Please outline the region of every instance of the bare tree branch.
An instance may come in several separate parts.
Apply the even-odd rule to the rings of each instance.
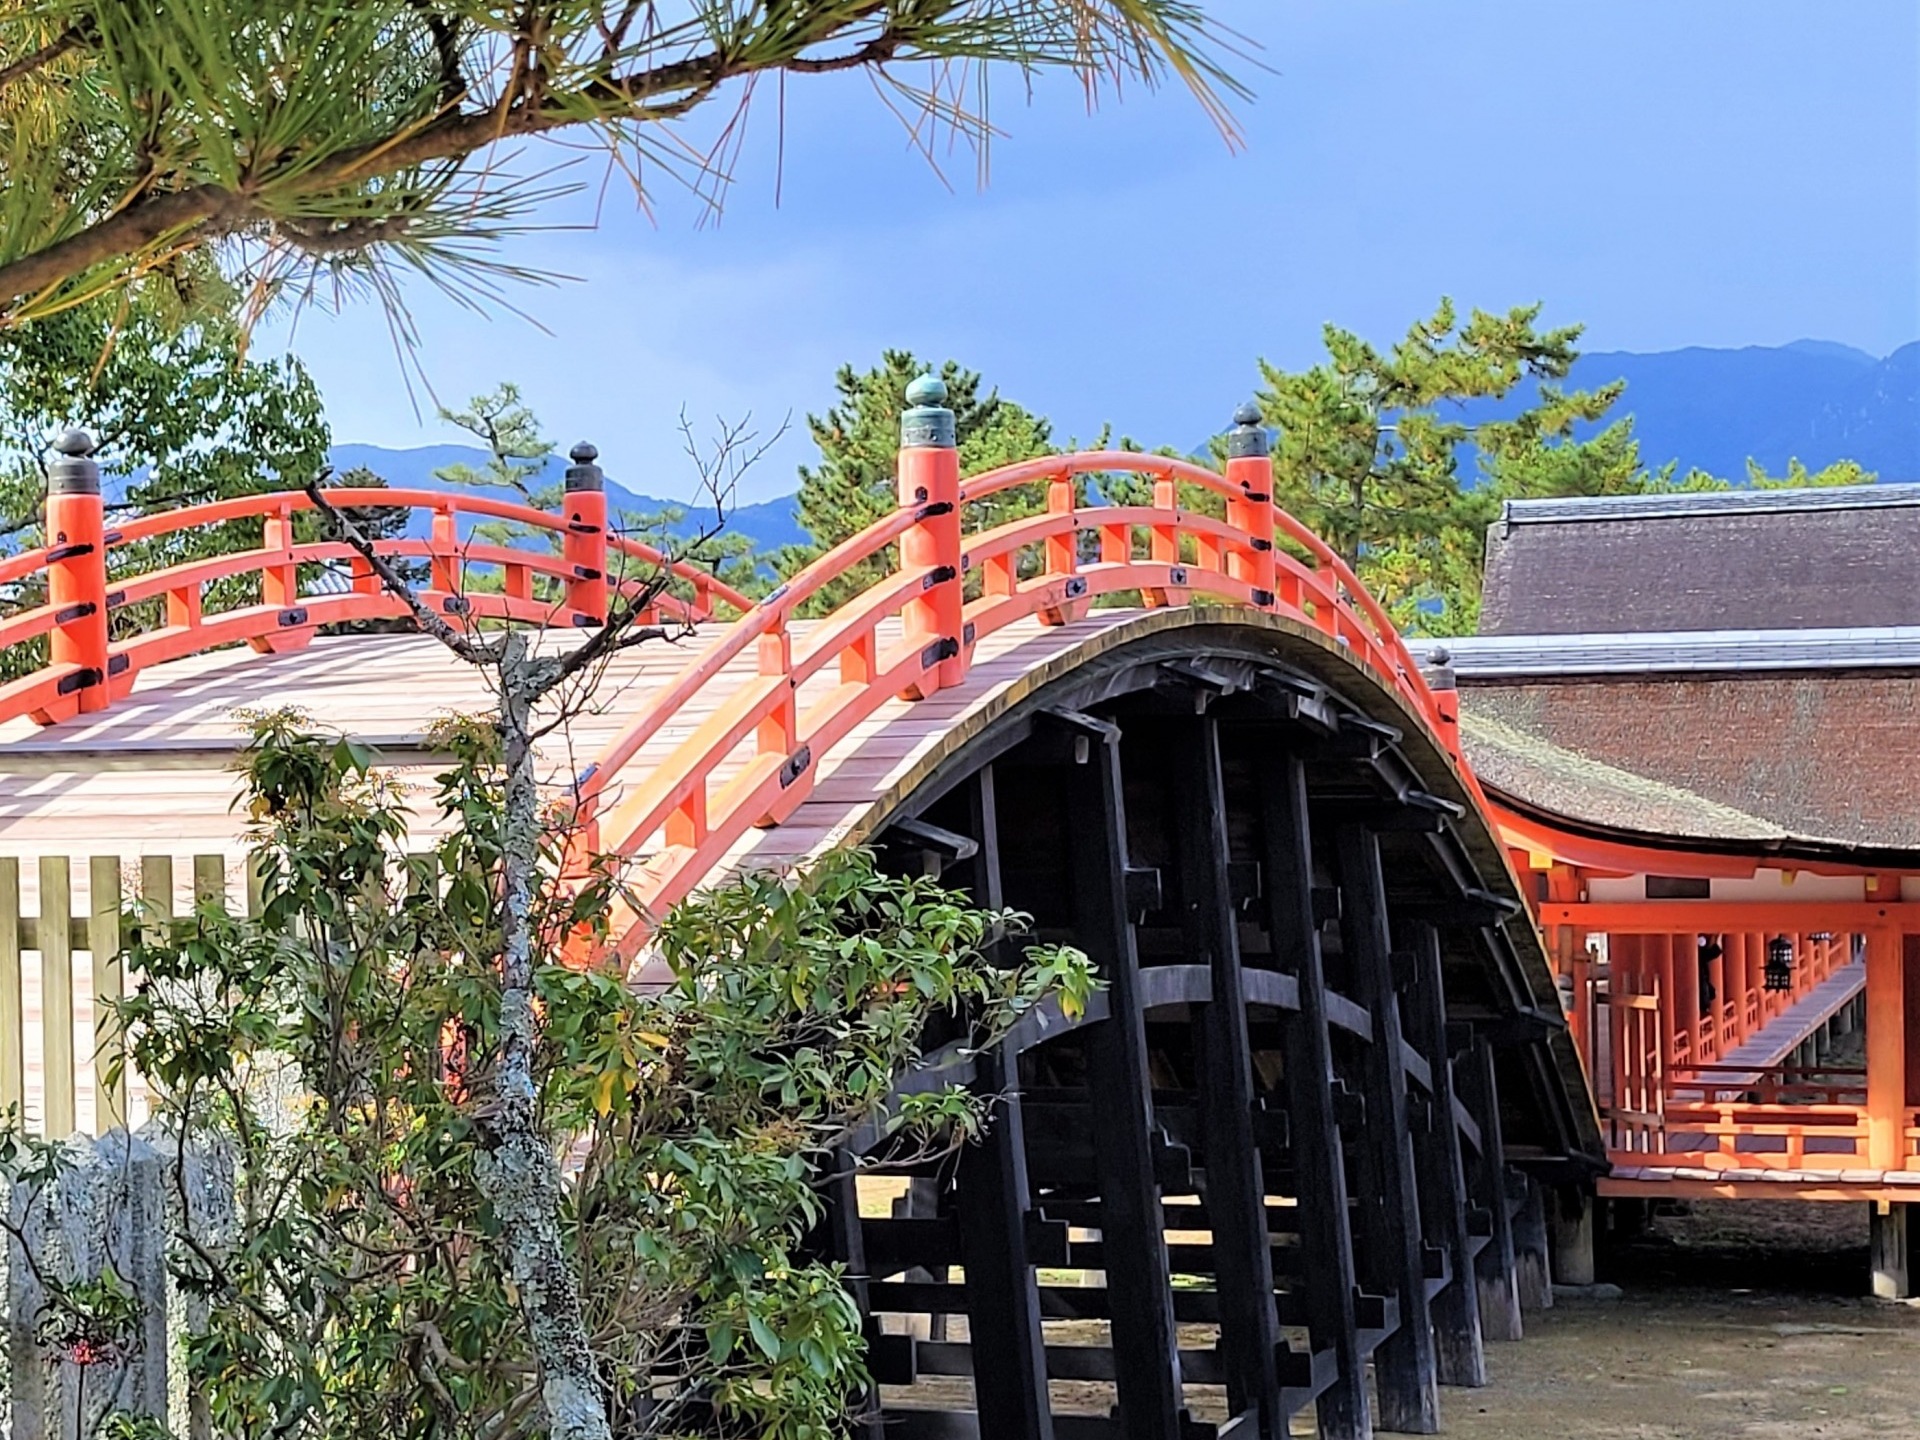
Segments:
[[[376,548],[371,540],[337,507],[326,498],[320,486],[329,474],[329,469],[308,482],[304,488],[307,496],[324,517],[334,533],[366,562],[387,590],[406,605],[420,628],[467,662],[481,668],[497,668],[501,657],[492,647],[477,644],[457,631],[422,601],[409,583]]]

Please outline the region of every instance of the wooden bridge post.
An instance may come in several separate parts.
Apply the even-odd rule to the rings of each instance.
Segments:
[[[1408,1026],[1414,1045],[1428,1063],[1432,1083],[1428,1122],[1416,1131],[1416,1153],[1425,1208],[1423,1223],[1448,1256],[1451,1282],[1432,1300],[1430,1311],[1435,1333],[1437,1378],[1442,1385],[1478,1387],[1488,1383],[1474,1273],[1475,1254],[1468,1217],[1468,1193],[1456,1111],[1456,1093],[1447,1042],[1440,938],[1433,925],[1421,925],[1412,940],[1417,975],[1409,997]]]
[[[1478,1258],[1477,1277],[1483,1334],[1493,1340],[1520,1341],[1524,1334],[1516,1271],[1499,1100],[1492,1048],[1487,1041],[1468,1033],[1459,1061],[1459,1078],[1465,1102],[1481,1131],[1482,1143],[1472,1185],[1477,1203],[1489,1213],[1491,1237]]]
[[[1399,1324],[1373,1354],[1382,1430],[1425,1434],[1439,1431],[1436,1355],[1426,1291],[1425,1249],[1408,1116],[1407,1082],[1403,1058],[1403,1035],[1394,980],[1384,877],[1377,837],[1363,824],[1345,823],[1338,832],[1343,939],[1358,998],[1371,1014],[1373,1036],[1366,1052],[1362,1081],[1367,1123],[1362,1139],[1364,1170],[1373,1181],[1362,1215],[1368,1238],[1361,1251],[1362,1273],[1369,1286],[1398,1295]]]
[[[603,470],[597,465],[598,450],[584,440],[568,452],[572,463],[565,472],[563,502],[566,525],[562,552],[568,568],[565,599],[574,624],[600,624],[607,618],[609,602],[607,512]]]
[[[1086,717],[1060,715],[1053,718],[1070,729],[1085,759],[1067,766],[1070,807],[1079,827],[1071,846],[1073,939],[1092,958],[1108,987],[1109,1020],[1089,1033],[1088,1060],[1092,1093],[1101,1099],[1091,1109],[1101,1205],[1100,1224],[1112,1310],[1111,1341],[1114,1351],[1121,1440],[1182,1440],[1186,1417],[1155,1157],[1153,1114],[1135,938],[1126,897],[1127,852],[1118,727]]]
[[[1240,487],[1241,495],[1227,499],[1227,522],[1248,535],[1252,551],[1246,556],[1232,555],[1228,563],[1229,574],[1251,585],[1254,604],[1263,609],[1275,608],[1277,564],[1274,548],[1273,478],[1269,441],[1258,406],[1250,402],[1236,409],[1233,427],[1227,438],[1226,479]]]
[[[1315,1401],[1320,1440],[1370,1440],[1372,1432],[1364,1359],[1359,1349],[1355,1292],[1355,1261],[1342,1139],[1334,1102],[1332,1056],[1323,961],[1313,906],[1314,876],[1304,763],[1299,758],[1263,748],[1257,760],[1266,880],[1264,894],[1271,946],[1282,969],[1297,976],[1299,1010],[1283,1016],[1285,1070],[1308,1327],[1313,1349],[1332,1349],[1336,1363],[1335,1381]]]
[[[994,1097],[985,1136],[963,1149],[957,1169],[959,1231],[980,1434],[1008,1440],[1053,1440],[1040,1305],[1026,1238],[1030,1196],[1018,1085],[1018,1057],[1003,1045],[976,1058],[979,1091]]]
[[[910,698],[920,698],[963,681],[966,671],[961,565],[962,559],[959,472],[953,411],[946,407],[947,386],[934,375],[922,375],[907,387],[908,408],[902,414],[897,476],[899,504],[917,513],[917,523],[900,538],[900,568],[925,575],[922,589],[904,606],[903,617],[907,641],[920,652],[925,674],[909,691]]]
[[[1178,729],[1176,797],[1180,851],[1178,869],[1189,963],[1205,958],[1211,974],[1211,997],[1199,1016],[1201,1106],[1205,1128],[1205,1195],[1220,1302],[1221,1348],[1226,1364],[1230,1415],[1253,1412],[1259,1437],[1283,1440],[1287,1430],[1277,1365],[1281,1339],[1276,1309],[1263,1168],[1253,1129],[1254,1094],[1243,976],[1229,872],[1229,847],[1218,721],[1205,714]]]
[[[108,708],[109,626],[103,508],[100,467],[93,457],[97,442],[89,432],[75,428],[64,433],[54,445],[59,457],[48,466],[45,530],[49,548],[47,568],[48,603],[55,608],[55,624],[49,638],[52,664],[76,666],[76,672],[61,683],[59,697],[35,714],[42,724]]]

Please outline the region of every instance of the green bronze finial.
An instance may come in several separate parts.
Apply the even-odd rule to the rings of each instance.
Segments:
[[[1261,412],[1254,402],[1246,402],[1237,408],[1233,417],[1234,425],[1227,436],[1229,458],[1263,457],[1269,454],[1269,437],[1263,425]]]
[[[946,407],[948,388],[937,375],[924,374],[911,381],[906,390],[907,407],[901,417],[901,444],[903,448],[952,448],[956,445],[954,412]]]

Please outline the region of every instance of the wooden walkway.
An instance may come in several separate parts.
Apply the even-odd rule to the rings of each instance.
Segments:
[[[1716,1064],[1715,1083],[1719,1089],[1759,1079],[1761,1073],[1785,1062],[1794,1051],[1866,988],[1865,961],[1853,961],[1834,970],[1824,981],[1738,1046],[1724,1054]],[[1685,1085],[1675,1087],[1678,1093],[1686,1093]]]

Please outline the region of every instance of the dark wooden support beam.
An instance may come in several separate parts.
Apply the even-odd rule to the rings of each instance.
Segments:
[[[1363,1356],[1360,1351],[1355,1300],[1355,1263],[1340,1129],[1335,1116],[1332,1055],[1324,969],[1314,911],[1314,881],[1304,764],[1298,757],[1263,747],[1257,761],[1265,883],[1263,899],[1272,948],[1281,967],[1297,978],[1299,1010],[1282,1016],[1292,1158],[1295,1169],[1308,1330],[1314,1348],[1334,1351],[1337,1378],[1315,1403],[1320,1440],[1370,1440],[1372,1429]]]
[[[977,1386],[975,1402],[983,1434],[1015,1440],[1053,1440],[1040,1306],[1027,1244],[1029,1198],[1019,1097],[1011,1089],[1018,1082],[1017,1059],[1002,1048],[978,1056],[980,1091],[995,1096],[984,1137],[961,1153],[957,1171],[959,1229],[973,1365],[992,1382]]]
[[[1431,1083],[1424,1124],[1413,1126],[1425,1232],[1448,1256],[1451,1282],[1429,1302],[1435,1337],[1437,1377],[1441,1385],[1485,1386],[1487,1378],[1474,1268],[1473,1238],[1468,1223],[1468,1191],[1460,1128],[1455,1119],[1456,1093],[1446,1039],[1446,1018],[1440,939],[1432,926],[1417,926],[1410,937],[1415,972],[1404,1015],[1412,1043],[1427,1061]]]
[[[1506,1169],[1493,1052],[1490,1043],[1476,1038],[1456,1060],[1456,1073],[1467,1108],[1480,1128],[1482,1142],[1472,1178],[1473,1201],[1490,1216],[1491,1237],[1477,1259],[1477,1278],[1483,1334],[1491,1340],[1519,1341],[1524,1335],[1515,1264],[1512,1226],[1506,1191]]]
[[[902,1367],[911,1371],[911,1340],[906,1337],[881,1335],[873,1318],[858,1202],[855,1157],[839,1151],[828,1162],[834,1169],[824,1185],[824,1215],[813,1236],[813,1248],[844,1268],[844,1282],[864,1319],[869,1350],[869,1368],[877,1377]],[[853,1440],[885,1440],[877,1385],[871,1383],[851,1399],[848,1432]]]
[[[1403,1036],[1394,978],[1384,879],[1377,837],[1361,824],[1342,824],[1337,837],[1343,898],[1342,936],[1358,998],[1372,1014],[1375,1037],[1367,1048],[1361,1082],[1368,1121],[1361,1145],[1372,1186],[1362,1207],[1369,1238],[1361,1253],[1362,1279],[1369,1289],[1398,1296],[1400,1326],[1374,1353],[1380,1429],[1408,1433],[1435,1433],[1440,1429],[1436,1357],[1426,1291],[1427,1272],[1414,1153],[1409,1128],[1406,1072],[1400,1060]]]
[[[1525,1188],[1525,1198],[1513,1213],[1513,1232],[1518,1293],[1523,1311],[1551,1308],[1553,1301],[1550,1257],[1551,1245],[1546,1206],[1546,1192],[1542,1184],[1529,1176],[1520,1176]]]
[[[1218,722],[1205,716],[1177,727],[1176,794],[1180,887],[1189,963],[1207,965],[1211,976],[1211,999],[1199,1009],[1198,1037],[1206,1203],[1213,1243],[1213,1261],[1221,1308],[1220,1346],[1225,1366],[1230,1415],[1255,1415],[1254,1432],[1265,1440],[1284,1440],[1287,1428],[1276,1356],[1283,1343],[1277,1321],[1261,1159],[1255,1140],[1253,1078],[1229,853]]]
[[[1150,1085],[1133,928],[1128,915],[1126,827],[1117,728],[1104,722],[1082,723],[1077,715],[1055,719],[1073,738],[1065,773],[1075,833],[1071,847],[1073,938],[1093,961],[1108,990],[1109,1020],[1088,1032],[1089,1081],[1103,1102],[1093,1113],[1096,1166],[1102,1201],[1102,1248],[1112,1259],[1106,1278],[1113,1300],[1112,1342],[1117,1364],[1118,1431],[1127,1440],[1182,1440],[1185,1415],[1167,1255],[1160,1220]]]

